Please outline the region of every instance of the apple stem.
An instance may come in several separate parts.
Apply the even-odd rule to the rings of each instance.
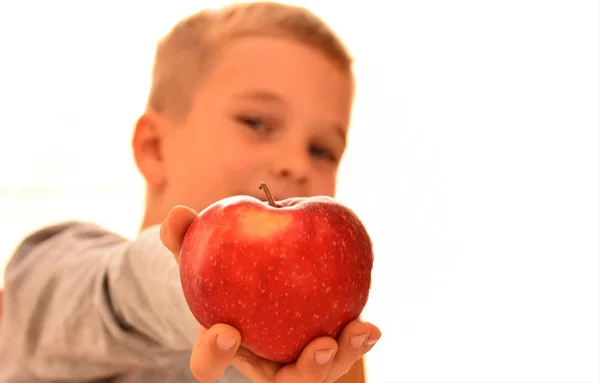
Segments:
[[[276,203],[268,187],[265,183],[261,183],[259,187],[265,194],[268,202],[271,207],[281,207],[281,205]]]

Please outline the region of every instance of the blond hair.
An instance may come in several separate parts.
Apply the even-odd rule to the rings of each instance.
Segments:
[[[310,46],[322,52],[343,70],[351,71],[352,58],[340,39],[325,22],[305,8],[271,2],[236,3],[217,10],[204,10],[180,21],[159,43],[157,47],[152,75],[152,83],[147,106],[156,111],[164,113],[174,119],[184,118],[188,111],[200,78],[207,70],[215,58],[216,52],[226,44],[237,38],[247,36],[278,36],[290,38]]]

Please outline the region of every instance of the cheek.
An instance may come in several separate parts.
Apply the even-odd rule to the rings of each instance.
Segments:
[[[337,178],[337,172],[326,172],[328,173],[321,172],[313,177],[313,182],[311,182],[311,189],[310,194],[315,195],[319,195],[335,197]]]
[[[206,170],[202,164],[207,162],[199,150],[191,150],[185,145],[180,145],[177,151],[173,154],[168,166],[168,173],[169,180],[168,184],[169,190],[169,194],[175,198],[174,202],[194,207],[196,207],[198,198],[204,195],[203,189],[208,180]]]
[[[224,168],[228,169],[233,172],[248,171],[256,167],[256,165],[260,160],[260,158],[263,154],[256,142],[253,142],[243,135],[233,131],[225,140],[222,144],[223,150],[223,162]]]
[[[194,135],[178,138],[178,142],[174,150],[174,156],[178,160],[171,165],[172,174],[176,175],[178,187],[187,189],[192,193],[207,193],[210,188],[220,195],[228,192],[246,178],[250,177],[260,160],[262,152],[256,143],[244,136],[237,126],[233,126],[225,120],[217,124],[212,124],[216,128],[209,131],[196,131]]]

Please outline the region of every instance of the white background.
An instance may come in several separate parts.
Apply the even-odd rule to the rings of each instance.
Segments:
[[[301,2],[326,19],[346,41],[355,55],[358,91],[349,151],[342,168],[339,198],[357,210],[372,234],[377,251],[372,296],[363,316],[381,326],[384,336],[368,358],[369,382],[597,382],[599,378],[599,2],[591,0],[544,1],[379,1],[338,3],[314,0]],[[73,2],[2,2],[0,12],[0,268],[22,235],[39,226],[68,218],[91,219],[128,236],[135,236],[141,217],[144,188],[132,162],[129,144],[133,124],[144,105],[155,41],[180,18],[202,6],[219,5],[224,1],[182,1],[138,7],[129,2]]]

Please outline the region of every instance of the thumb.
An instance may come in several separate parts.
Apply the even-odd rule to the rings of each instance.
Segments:
[[[190,366],[192,372],[196,379],[204,383],[216,382],[224,373],[226,368],[230,365],[240,345],[241,339],[240,333],[234,328],[228,325],[222,324],[216,324],[207,330],[201,329],[194,348],[191,355]]]
[[[179,205],[172,208],[167,215],[167,216],[160,226],[160,238],[162,242],[174,255],[179,264],[179,255],[181,248],[181,244],[184,238],[186,231],[198,214],[192,209],[185,206]]]

